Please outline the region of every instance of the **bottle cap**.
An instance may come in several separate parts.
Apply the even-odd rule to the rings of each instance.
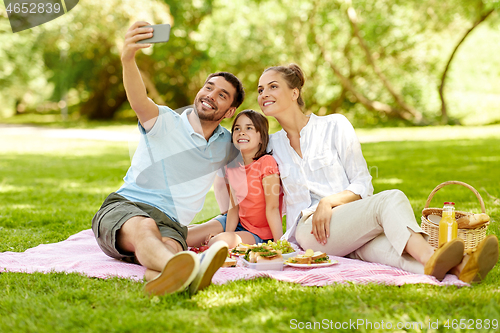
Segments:
[[[444,202],[444,205],[455,205],[455,203],[453,202]]]

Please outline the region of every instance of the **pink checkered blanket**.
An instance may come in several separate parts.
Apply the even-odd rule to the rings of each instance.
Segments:
[[[118,277],[142,281],[144,276],[145,268],[139,265],[131,264],[108,257],[99,248],[94,237],[93,232],[89,229],[78,233],[61,242],[50,244],[43,244],[20,253],[16,252],[8,252],[0,253],[0,271],[32,273],[37,272],[47,273],[54,272],[79,273],[91,277],[103,278]],[[259,277],[266,277],[288,282],[298,283],[304,286],[323,286],[338,283],[373,283],[391,285],[416,284],[421,283],[437,285],[447,285],[468,286],[453,275],[449,275],[441,282],[430,276],[410,273],[390,266],[339,257],[329,256],[339,263],[328,267],[314,268],[303,268],[285,267],[283,271],[259,271],[243,267],[240,261],[237,267],[219,269],[213,277],[213,283],[220,284],[242,279],[253,279]]]

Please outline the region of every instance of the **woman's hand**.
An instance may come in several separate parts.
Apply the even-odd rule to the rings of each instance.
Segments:
[[[330,236],[330,226],[332,214],[332,209],[338,206],[361,199],[361,196],[355,194],[349,190],[344,190],[344,191],[325,197],[321,199],[315,212],[313,216],[312,225],[312,230],[311,232],[315,237],[318,242],[323,245],[327,244],[327,240]]]
[[[332,208],[330,204],[325,201],[321,200],[320,201],[317,208],[313,215],[312,224],[312,230],[311,232],[315,237],[318,242],[323,245],[327,244],[327,240],[330,236],[330,224],[332,213]]]

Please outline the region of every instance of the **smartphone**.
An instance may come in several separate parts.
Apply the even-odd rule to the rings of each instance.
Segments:
[[[158,25],[148,25],[140,27],[142,28],[149,28],[149,27],[153,28],[153,36],[150,38],[141,40],[136,43],[159,43],[166,42],[169,40],[170,30],[171,28],[169,24],[160,24]]]

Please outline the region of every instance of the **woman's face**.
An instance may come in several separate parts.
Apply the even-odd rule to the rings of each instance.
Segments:
[[[259,151],[262,141],[260,133],[256,131],[256,129],[251,119],[245,115],[242,115],[238,117],[234,126],[232,135],[234,146],[238,149],[243,153],[247,153],[255,155]]]
[[[258,91],[258,102],[261,109],[266,116],[274,116],[282,111],[286,110],[294,104],[298,105],[296,102],[298,95],[298,89],[290,89],[280,73],[272,70],[263,73],[259,80]]]

